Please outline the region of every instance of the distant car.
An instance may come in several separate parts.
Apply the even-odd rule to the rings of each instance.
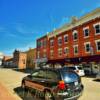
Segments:
[[[96,80],[100,80],[100,71],[96,76]]]
[[[73,70],[74,71],[80,76],[84,76],[85,74],[85,73],[82,67],[78,66],[66,66],[65,69],[69,70]]]
[[[22,87],[24,91],[24,93],[27,91],[33,91],[32,93],[36,96],[37,93],[39,97],[39,98],[43,98],[43,100],[57,100],[57,97],[60,100],[70,100],[75,99],[75,100],[81,96],[82,94],[82,93],[84,86],[82,85],[81,78],[73,71],[67,71],[62,68],[58,68],[60,69],[40,69],[34,70],[34,72],[30,75],[27,76],[22,79]],[[26,96],[25,94],[24,96]]]

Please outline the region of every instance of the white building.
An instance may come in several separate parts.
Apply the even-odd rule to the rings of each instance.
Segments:
[[[2,64],[2,60],[4,56],[3,53],[0,52],[0,67]]]

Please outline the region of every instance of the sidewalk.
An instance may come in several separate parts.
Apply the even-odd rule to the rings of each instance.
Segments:
[[[6,86],[2,86],[4,85],[0,83],[0,100],[16,100],[9,92],[5,87]]]

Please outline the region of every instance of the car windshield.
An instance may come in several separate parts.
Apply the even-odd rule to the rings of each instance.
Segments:
[[[62,72],[62,76],[65,82],[65,83],[69,83],[73,82],[78,81],[79,77],[76,73],[71,71],[67,71],[63,70]]]

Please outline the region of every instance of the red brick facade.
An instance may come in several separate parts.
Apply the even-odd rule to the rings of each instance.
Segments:
[[[48,60],[48,62],[54,62],[60,61],[65,63],[74,63],[74,60],[77,62],[76,60],[78,59],[79,61],[78,62],[83,60],[84,63],[86,57],[90,57],[90,58],[97,55],[99,58],[100,60],[99,54],[100,56],[100,14],[97,13],[100,13],[100,9],[96,9],[98,10],[94,11],[91,13],[84,16],[78,20],[75,21],[75,23],[73,23],[66,25],[64,29],[62,28],[55,31],[38,39],[37,42],[37,59],[47,58]],[[75,40],[73,39],[76,35],[75,35],[77,32],[77,39]],[[95,62],[98,59],[94,59]],[[71,27],[68,29],[69,25]],[[65,41],[65,39],[64,37],[67,37]],[[96,16],[97,14],[97,17],[92,17],[95,16]],[[45,41],[46,41],[46,43],[42,42]],[[59,42],[58,44],[58,40],[59,38]],[[67,41],[68,42],[63,42],[66,41]],[[77,59],[73,59],[76,58],[78,58]],[[85,34],[86,36],[83,35]],[[77,50],[78,47],[78,52]],[[73,53],[76,52],[78,53]],[[96,32],[97,30],[97,34]],[[60,40],[61,38],[61,42]],[[45,47],[44,45],[45,43]],[[74,50],[75,48],[75,52]],[[72,59],[72,62],[71,61]]]

